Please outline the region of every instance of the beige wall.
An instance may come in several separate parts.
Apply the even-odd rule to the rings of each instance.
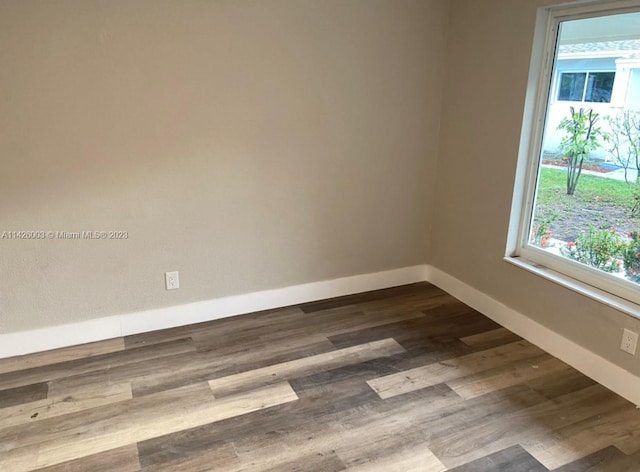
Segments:
[[[537,7],[555,2],[538,0],[452,0],[441,138],[437,176],[436,198],[432,225],[432,264],[437,267],[570,339],[636,374],[640,374],[640,366],[635,358],[618,350],[623,327],[630,327],[636,331],[640,330],[640,320],[627,316],[504,262],[506,242],[533,36]]]
[[[130,234],[126,241],[0,241],[0,334],[290,285],[425,263],[429,239],[448,10],[446,0],[55,0],[0,0],[0,231],[31,230],[57,231],[122,230]],[[182,288],[171,292],[164,291],[163,273],[179,269]]]
[[[0,230],[123,230],[129,233],[127,241],[0,241],[0,333],[5,333],[428,262],[638,375],[635,359],[617,350],[622,326],[640,330],[640,322],[503,262],[515,172],[536,8],[555,0],[202,0],[72,1],[0,0]],[[173,293],[163,290],[163,272],[179,269],[182,287]],[[447,28],[445,103],[440,114]]]

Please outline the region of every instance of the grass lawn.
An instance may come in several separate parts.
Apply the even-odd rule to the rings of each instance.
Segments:
[[[640,229],[640,219],[631,216],[631,211],[634,205],[633,191],[634,185],[630,185],[625,182],[592,175],[581,175],[574,196],[566,195],[566,169],[541,168],[539,181],[534,225],[555,214],[559,217],[551,224],[552,237],[566,241],[573,241],[582,232],[587,230],[590,224],[599,229],[615,229],[624,235],[633,230]]]

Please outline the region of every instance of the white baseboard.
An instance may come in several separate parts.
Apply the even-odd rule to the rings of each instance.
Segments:
[[[488,317],[637,405],[640,405],[640,378],[569,340],[474,288],[438,269],[426,264],[399,269],[353,276],[209,300],[205,301],[114,316],[70,324],[0,335],[0,358],[4,358],[76,345],[124,336],[218,319],[248,313],[418,282],[427,281],[437,286]]]
[[[226,297],[193,303],[113,316],[75,323],[0,335],[0,358],[11,357],[146,332],[219,319],[231,316],[303,303],[324,299],[418,282],[426,280],[427,265],[419,265],[398,269],[352,276],[276,289]]]
[[[114,316],[80,322],[0,335],[0,359],[20,355],[60,348],[120,337],[121,331],[117,316]]]
[[[640,378],[531,319],[450,275],[432,266],[427,266],[427,281],[440,288],[499,324],[568,364],[636,405],[640,405]]]

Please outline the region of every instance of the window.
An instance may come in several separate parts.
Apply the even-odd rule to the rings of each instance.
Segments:
[[[558,100],[565,101],[598,102],[610,103],[615,77],[615,72],[565,72],[560,74],[560,82],[558,94]]]
[[[631,304],[633,313],[640,314],[640,0],[628,0],[546,8],[540,13],[530,77],[514,206],[515,219],[510,234],[508,260],[553,271],[554,279],[571,286],[591,287],[595,293],[609,293]]]

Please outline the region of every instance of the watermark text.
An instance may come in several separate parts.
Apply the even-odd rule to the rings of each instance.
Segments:
[[[72,231],[46,230],[48,231],[34,230],[22,230],[20,231],[0,231],[0,240],[122,240],[129,239],[129,233],[126,231],[110,231],[94,230]]]

